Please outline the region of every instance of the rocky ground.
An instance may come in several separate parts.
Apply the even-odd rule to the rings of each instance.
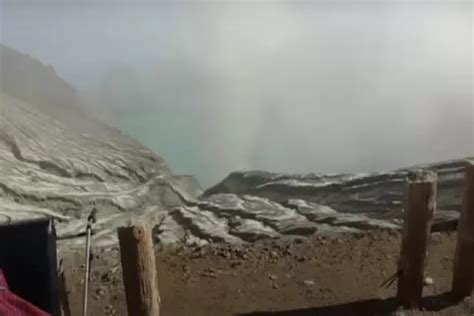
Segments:
[[[454,304],[446,294],[450,288],[453,256],[456,238],[454,233],[433,233],[430,259],[426,273],[435,283],[424,288],[423,312],[398,311],[394,298],[396,285],[389,288],[380,288],[380,284],[394,272],[399,251],[400,234],[388,231],[374,231],[369,233],[328,236],[313,236],[307,239],[284,239],[259,241],[255,243],[242,245],[215,244],[202,247],[187,247],[157,251],[157,266],[162,304],[162,315],[201,315],[205,316],[246,315],[338,315],[342,316],[361,315],[472,315],[474,309],[469,301]],[[91,302],[91,315],[127,315],[117,248],[106,252],[96,251],[92,267]],[[81,312],[83,267],[81,254],[72,255],[63,253],[66,257],[65,266],[67,284],[72,315],[77,315]]]

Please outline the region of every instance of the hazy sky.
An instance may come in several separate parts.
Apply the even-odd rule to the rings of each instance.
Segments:
[[[163,156],[177,173],[194,173],[206,187],[236,169],[261,169],[291,172],[339,172],[381,170],[474,154],[473,61],[473,5],[471,1],[422,1],[339,1],[335,3],[316,1],[295,2],[243,1],[223,2],[83,1],[20,1],[1,2],[1,42],[54,66],[58,73],[77,88],[114,123]]]

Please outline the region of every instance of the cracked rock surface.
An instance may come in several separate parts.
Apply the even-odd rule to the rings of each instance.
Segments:
[[[404,216],[404,196],[407,176],[417,170],[432,170],[438,174],[438,208],[435,214],[433,230],[438,231],[452,230],[456,228],[462,201],[464,160],[455,160],[420,166],[383,173],[357,174],[313,174],[301,175],[274,173],[260,171],[234,172],[221,182],[204,192],[200,208],[211,210],[220,217],[229,218],[235,215],[240,219],[257,220],[266,230],[250,238],[256,238],[266,233],[270,235],[284,234],[306,236],[316,232],[358,231],[372,229],[401,229]],[[233,226],[242,227],[242,221],[236,224],[234,217]]]
[[[200,199],[192,201],[186,201],[185,205],[174,209],[155,229],[155,237],[159,242],[166,243],[180,242],[190,244],[204,244],[210,242],[239,243],[285,236],[294,238],[307,237],[314,234],[357,233],[368,230],[398,230],[402,227],[404,215],[403,202],[408,174],[419,169],[434,170],[438,175],[438,208],[434,216],[433,231],[446,231],[456,229],[462,201],[464,159],[416,167],[384,173],[365,174],[303,175],[279,174],[260,171],[242,172],[234,172],[220,183],[204,192]]]

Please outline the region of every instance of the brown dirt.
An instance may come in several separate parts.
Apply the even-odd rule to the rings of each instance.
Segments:
[[[394,300],[396,284],[386,290],[379,285],[394,273],[399,252],[400,240],[398,233],[382,232],[371,232],[363,235],[350,235],[339,237],[316,237],[305,240],[270,240],[242,246],[216,245],[199,248],[188,248],[157,251],[157,263],[163,315],[179,316],[184,315],[202,316],[247,315],[390,315],[398,309]],[[474,310],[468,300],[455,305],[445,295],[450,287],[453,255],[455,246],[455,233],[433,234],[430,258],[426,274],[434,279],[434,285],[425,288],[424,312],[411,313],[407,315],[474,315]],[[127,315],[117,248],[108,252],[96,253],[92,268],[92,281],[90,293],[90,315]],[[67,287],[70,292],[69,299],[73,315],[81,315],[83,269],[80,265],[83,259],[79,254],[67,256],[65,260]]]

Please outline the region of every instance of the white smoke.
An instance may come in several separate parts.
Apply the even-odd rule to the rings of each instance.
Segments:
[[[60,74],[90,97],[120,124],[125,120],[139,122],[126,129],[164,157],[177,172],[194,173],[208,186],[234,169],[261,169],[298,172],[340,172],[390,169],[417,163],[474,155],[474,114],[472,94],[472,2],[375,2],[359,3],[347,1],[334,4],[326,2],[187,2],[183,3],[161,2],[142,4],[90,1],[85,4],[45,4],[39,5],[6,3],[2,5],[2,42],[29,53],[54,66]]]

